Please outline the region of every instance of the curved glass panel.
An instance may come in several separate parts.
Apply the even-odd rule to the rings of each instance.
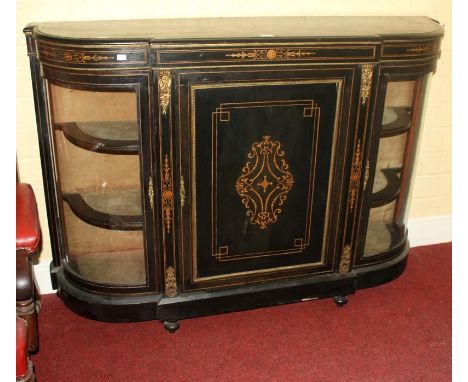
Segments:
[[[374,180],[372,187],[372,198],[364,251],[364,256],[371,256],[384,253],[402,244],[406,234],[406,222],[405,213],[407,206],[412,169],[415,153],[415,148],[419,131],[424,91],[427,80],[427,75],[416,80],[392,81],[387,83],[384,108],[381,123],[381,131]]]
[[[64,239],[67,253],[65,263],[69,269],[83,279],[96,284],[113,285],[141,285],[146,283],[142,206],[140,176],[140,151],[136,92],[131,89],[87,88],[80,89],[49,82],[50,109],[52,118],[58,174],[62,203]]]

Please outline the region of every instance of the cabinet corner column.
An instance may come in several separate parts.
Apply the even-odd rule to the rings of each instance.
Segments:
[[[176,242],[175,234],[174,179],[173,151],[172,100],[172,90],[173,86],[171,70],[157,70],[158,108],[158,119],[160,147],[160,172],[161,218],[161,228],[163,241],[164,287],[164,294],[169,297],[173,297],[178,294],[177,279],[177,266],[175,246]]]

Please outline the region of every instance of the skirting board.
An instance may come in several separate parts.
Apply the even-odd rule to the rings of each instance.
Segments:
[[[409,239],[411,247],[448,242],[452,240],[452,234],[451,230],[452,226],[452,215],[444,215],[442,216],[438,216],[418,218],[411,219],[408,223]],[[38,264],[34,266],[35,277],[41,294],[47,294],[56,292],[52,288],[49,271],[50,262],[46,261]]]
[[[408,222],[408,231],[410,247],[414,247],[433,244],[448,242],[452,241],[452,215],[440,215],[442,216],[423,217],[410,219]]]

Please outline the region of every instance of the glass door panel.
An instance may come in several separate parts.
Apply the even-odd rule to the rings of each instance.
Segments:
[[[412,163],[414,159],[414,144],[419,128],[423,88],[426,82],[425,76],[417,80],[407,81],[391,81],[387,83],[384,109],[381,122],[381,129],[374,180],[372,187],[372,199],[364,251],[364,256],[371,256],[384,253],[400,245],[405,238],[405,226],[406,196],[410,183]]]
[[[140,169],[139,123],[136,92],[132,89],[88,88],[76,88],[50,82],[49,89],[59,183],[61,193],[66,253],[65,266],[81,278],[92,283],[116,285],[140,285],[146,283]]]

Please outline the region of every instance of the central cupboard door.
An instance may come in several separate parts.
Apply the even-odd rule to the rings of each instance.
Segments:
[[[347,151],[353,127],[348,113],[352,95],[353,68],[327,70],[310,69],[215,72],[191,72],[177,73],[177,109],[180,139],[178,153],[179,175],[187,197],[181,205],[180,223],[181,227],[180,255],[185,290],[192,290],[311,274],[333,272],[339,259],[334,254],[342,244],[336,241],[344,229],[339,207],[348,187],[343,182]]]

